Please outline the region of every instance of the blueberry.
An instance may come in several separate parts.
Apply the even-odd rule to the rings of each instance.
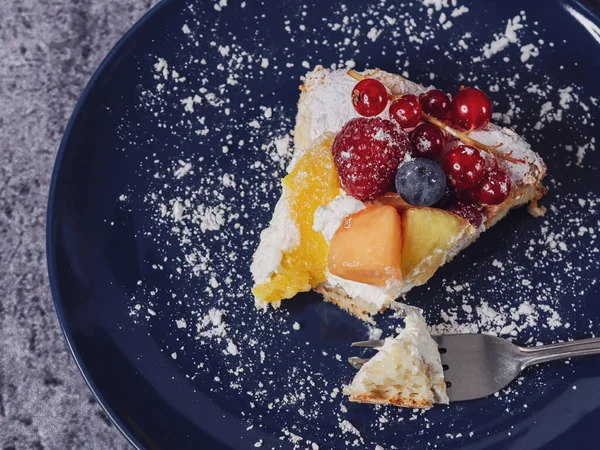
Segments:
[[[434,204],[440,200],[446,191],[446,176],[439,164],[432,160],[421,158],[416,158],[401,165],[397,172],[395,180],[395,184],[397,191],[405,201],[414,206],[429,206]]]

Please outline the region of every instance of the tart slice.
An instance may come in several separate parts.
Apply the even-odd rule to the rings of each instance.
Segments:
[[[377,354],[362,366],[350,384],[344,388],[344,394],[349,396],[350,401],[363,403],[384,404],[413,408],[430,408],[436,403],[448,404],[448,400],[441,361],[437,345],[430,335],[423,317],[419,312],[409,312],[405,319],[405,327],[396,338],[387,338]]]
[[[425,284],[437,270],[501,219],[513,208],[529,203],[532,215],[543,215],[544,209],[536,204],[545,192],[541,182],[547,171],[543,161],[524,140],[512,131],[490,123],[493,108],[487,95],[475,88],[461,89],[452,99],[441,91],[411,82],[398,75],[380,71],[362,74],[353,71],[324,69],[319,66],[306,75],[301,91],[294,137],[295,149],[288,175],[283,180],[283,192],[270,225],[263,233],[251,267],[255,283],[253,291],[258,306],[275,305],[298,292],[314,289],[329,301],[365,320],[387,308],[414,287]]]

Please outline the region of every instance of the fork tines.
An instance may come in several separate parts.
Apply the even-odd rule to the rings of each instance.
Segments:
[[[368,341],[364,341],[352,342],[351,347],[375,348],[379,348],[382,347],[385,341],[383,340],[366,340]]]
[[[362,341],[354,342],[350,345],[353,347],[372,348],[378,348],[382,347],[385,341],[383,340],[370,340],[366,341]],[[348,362],[357,370],[361,368],[364,364],[370,360],[370,358],[363,358],[354,356],[349,358],[348,357]]]

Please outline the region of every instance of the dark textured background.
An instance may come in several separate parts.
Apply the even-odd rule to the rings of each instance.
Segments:
[[[51,173],[60,139],[76,100],[96,67],[121,36],[157,0],[0,0],[0,450],[75,449],[126,449],[131,447],[106,417],[89,392],[68,351],[55,315],[48,286],[45,258],[45,211]]]
[[[120,37],[157,0],[0,0],[0,450],[76,449],[81,450],[126,449],[130,446],[106,417],[88,390],[68,351],[56,319],[48,286],[45,258],[45,214],[48,188],[55,156],[65,125],[79,95],[98,64]],[[600,0],[586,0],[598,12]]]

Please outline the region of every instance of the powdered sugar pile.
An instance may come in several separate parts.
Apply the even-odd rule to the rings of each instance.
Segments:
[[[292,156],[291,136],[300,77],[319,62],[337,67],[378,66],[454,92],[460,84],[474,84],[489,92],[497,108],[494,119],[519,129],[549,164],[548,216],[537,220],[516,211],[438,273],[430,283],[410,293],[406,301],[424,309],[434,332],[482,332],[495,334],[529,345],[594,335],[598,328],[584,315],[586,296],[595,287],[600,258],[597,251],[599,197],[572,183],[574,177],[589,177],[596,142],[589,138],[598,109],[597,101],[566,80],[538,73],[535,65],[544,63],[544,51],[555,44],[540,41],[535,19],[523,13],[501,19],[488,33],[472,34],[469,26],[478,7],[447,0],[425,0],[409,9],[388,0],[351,9],[345,5],[330,11],[324,20],[313,18],[306,4],[294,17],[277,16],[272,26],[282,28],[292,44],[284,51],[273,48],[271,41],[243,42],[234,36],[207,31],[200,12],[178,27],[176,54],[150,55],[140,63],[139,111],[144,112],[150,133],[144,134],[133,124],[122,123],[123,152],[141,152],[141,165],[130,189],[115,200],[118,208],[141,214],[145,219],[134,230],[146,257],[129,305],[132,326],[147,327],[150,333],[161,333],[160,347],[197,388],[219,403],[225,398],[250,433],[260,429],[300,448],[330,448],[342,441],[346,447],[391,449],[417,442],[432,447],[452,439],[454,446],[489,431],[489,414],[509,408],[512,414],[527,414],[515,399],[534,399],[548,391],[543,381],[559,369],[552,365],[526,377],[481,410],[481,423],[464,423],[465,406],[451,406],[440,415],[387,408],[350,405],[339,390],[354,375],[344,358],[356,353],[347,346],[350,341],[394,334],[399,321],[386,314],[372,330],[344,313],[307,295],[289,301],[279,311],[255,312],[251,296],[250,258],[280,194],[279,182]],[[219,14],[241,14],[245,6],[222,1],[213,3]],[[253,439],[249,446],[268,447],[264,437]],[[445,434],[454,424],[469,427],[449,436]],[[562,125],[560,141],[555,138],[554,128]]]

